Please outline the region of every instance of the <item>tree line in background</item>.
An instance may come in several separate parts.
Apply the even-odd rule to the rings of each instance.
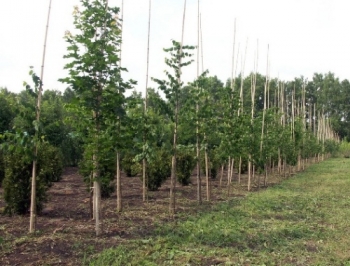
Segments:
[[[191,62],[192,50],[196,48],[174,41],[171,47],[163,50],[167,53],[166,66],[166,80],[153,78],[158,87],[147,89],[146,98],[139,92],[126,93],[136,82],[132,80],[126,81],[121,77],[124,69],[120,63],[121,25],[118,19],[119,8],[110,8],[104,1],[91,2],[84,0],[82,12],[76,8],[74,12],[75,26],[79,33],[75,35],[67,32],[65,37],[68,44],[66,57],[69,62],[66,67],[69,71],[69,76],[61,80],[69,85],[65,92],[47,90],[43,93],[40,122],[36,121],[37,84],[41,81],[31,72],[35,86],[16,94],[0,88],[0,179],[7,204],[5,213],[27,213],[30,199],[31,162],[35,156],[34,147],[38,143],[38,164],[36,208],[39,212],[46,198],[46,192],[52,183],[59,180],[64,166],[77,166],[91,192],[91,214],[96,222],[96,234],[100,235],[101,197],[109,197],[115,190],[117,194],[117,212],[122,211],[121,169],[130,177],[139,175],[143,182],[143,195],[147,195],[147,190],[157,190],[167,178],[171,178],[170,213],[175,214],[175,201],[176,183],[187,186],[196,164],[200,166],[198,174],[198,203],[202,202],[201,175],[206,179],[206,201],[211,199],[210,180],[219,176],[222,182],[224,168],[227,172],[227,184],[229,197],[234,171],[238,172],[237,184],[241,184],[241,174],[246,172],[248,176],[247,189],[251,190],[255,183],[259,187],[263,177],[263,184],[267,186],[269,174],[277,168],[278,173],[285,176],[291,172],[303,170],[308,163],[321,160],[336,150],[340,139],[350,140],[349,124],[350,120],[350,84],[348,80],[341,81],[331,73],[314,75],[313,79],[296,78],[292,81],[284,82],[253,72],[248,75],[229,79],[225,83],[205,72],[192,82],[186,85],[181,81],[181,74]]]

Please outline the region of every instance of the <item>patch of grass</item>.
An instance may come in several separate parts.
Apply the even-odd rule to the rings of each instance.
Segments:
[[[302,173],[262,192],[254,193],[243,199],[234,199],[226,203],[220,204],[210,210],[170,223],[158,225],[153,236],[148,239],[142,239],[128,242],[114,249],[106,250],[90,261],[90,265],[350,265],[350,255],[349,251],[350,241],[350,207],[350,163],[340,158],[330,160],[312,166]]]

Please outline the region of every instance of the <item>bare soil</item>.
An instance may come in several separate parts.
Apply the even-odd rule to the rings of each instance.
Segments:
[[[169,200],[169,180],[157,191],[148,193],[148,202],[142,202],[142,183],[139,177],[129,178],[122,174],[123,212],[117,213],[116,209],[116,195],[113,194],[111,198],[103,199],[103,236],[95,237],[95,223],[90,217],[89,193],[77,168],[70,167],[65,169],[62,180],[54,184],[48,191],[49,199],[43,211],[37,218],[37,233],[33,235],[28,235],[29,221],[29,216],[8,216],[0,215],[0,265],[81,265],[89,258],[107,248],[115,247],[133,239],[146,238],[152,234],[157,224],[173,221],[168,212]],[[183,219],[189,214],[193,214],[213,207],[216,203],[226,201],[228,190],[226,184],[226,173],[221,187],[219,177],[211,182],[212,191],[210,202],[206,200],[206,187],[205,178],[202,177],[202,193],[203,203],[200,207],[197,202],[197,185],[195,176],[190,177],[192,182],[189,186],[177,186],[176,197],[176,219]],[[230,198],[246,196],[246,187],[237,185],[236,175],[231,189]],[[0,210],[4,208],[3,192],[0,188]],[[242,184],[246,184],[246,177],[242,176]],[[269,184],[276,182],[276,180],[269,179]]]

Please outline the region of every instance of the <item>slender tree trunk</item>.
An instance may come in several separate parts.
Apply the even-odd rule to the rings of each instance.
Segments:
[[[231,185],[230,184],[230,177],[231,173],[230,175],[231,167],[231,158],[230,156],[228,160],[227,175],[227,186]]]
[[[229,198],[231,194],[231,189],[233,173],[234,165],[234,158],[229,157],[228,172],[228,177],[227,175],[228,180],[227,187],[227,197]]]
[[[234,158],[232,158],[231,168],[230,173],[230,184],[232,184],[233,177],[234,173]]]
[[[240,156],[239,160],[238,175],[238,183],[240,186],[241,182],[241,178],[242,164],[242,157]]]
[[[94,193],[93,182],[93,176],[91,172],[90,177],[90,197],[89,201],[90,209],[90,217],[91,219],[95,219],[94,214],[94,195],[93,197]]]
[[[100,183],[98,179],[99,175],[98,169],[99,167],[97,156],[95,150],[93,157],[94,170],[93,171],[93,178],[94,182],[93,183],[94,187],[93,192],[94,190],[94,201],[93,199],[94,204],[94,208],[95,226],[95,232],[98,237],[101,233],[101,220],[100,222],[101,214],[101,187]]]
[[[205,150],[205,162],[206,178],[206,187],[207,201],[210,201],[211,199],[210,183],[209,168],[209,164],[207,148]]]
[[[220,180],[220,189],[222,186],[222,182],[224,169],[224,165],[225,164],[221,165],[221,169]]]
[[[228,160],[227,171],[227,198],[231,197],[230,196],[230,186],[231,188],[230,180],[231,162],[231,158],[230,156]]]
[[[116,172],[117,180],[117,212],[121,212],[122,210],[122,197],[121,180],[120,162],[120,154],[121,153],[117,152],[117,165],[116,169],[117,173]]]
[[[31,191],[31,196],[30,215],[30,224],[29,233],[34,233],[36,228],[36,170],[37,162],[35,158],[33,161],[32,172]],[[37,152],[37,147],[35,147],[34,153],[36,158]]]
[[[169,210],[170,214],[174,219],[176,204],[175,200],[176,178],[176,174],[175,176],[176,168],[176,157],[175,153],[172,157],[172,167],[171,176],[170,193],[170,203]]]
[[[248,164],[248,177],[247,186],[247,190],[250,191],[251,189],[251,180],[252,172],[251,174],[252,170],[251,155],[249,155]]]

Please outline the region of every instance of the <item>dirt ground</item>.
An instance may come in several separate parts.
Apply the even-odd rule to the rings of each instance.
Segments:
[[[78,168],[65,168],[63,177],[61,181],[53,184],[48,193],[50,199],[45,205],[43,212],[37,217],[37,233],[33,235],[28,235],[29,221],[29,216],[0,216],[0,265],[80,265],[89,257],[100,252],[104,249],[118,246],[131,239],[144,238],[151,234],[156,224],[169,222],[171,219],[168,212],[169,200],[169,180],[159,190],[148,194],[148,202],[142,202],[142,183],[139,177],[128,178],[122,175],[122,190],[123,210],[120,214],[116,212],[117,201],[114,193],[111,198],[104,199],[102,203],[103,213],[103,235],[95,238],[94,222],[90,217],[89,193],[86,188],[82,178],[78,173]],[[192,184],[184,187],[177,185],[176,198],[177,207],[176,212],[176,219],[183,219],[184,214],[194,213],[210,208],[215,204],[227,200],[226,172],[224,175],[223,185],[220,186],[219,177],[211,182],[212,192],[211,202],[206,201],[206,184],[203,177],[202,186],[203,204],[199,207],[197,201],[197,185],[195,175],[191,177]],[[231,191],[231,197],[241,197],[246,195],[246,187],[242,186],[238,187],[235,176]],[[0,188],[0,209],[6,206],[2,197],[3,192]],[[241,184],[245,184],[244,177]],[[271,179],[270,184],[276,181]]]

